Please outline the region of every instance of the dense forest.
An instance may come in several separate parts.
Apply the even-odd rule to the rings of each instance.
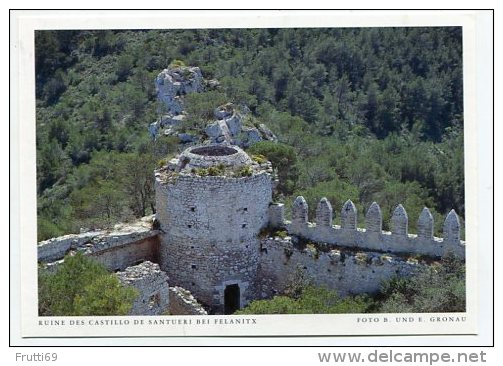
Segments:
[[[348,198],[354,201],[358,209],[360,225],[364,225],[364,213],[373,201],[379,202],[383,212],[385,229],[389,228],[389,219],[396,205],[401,202],[408,211],[411,232],[415,233],[415,222],[424,205],[429,207],[435,219],[436,233],[440,233],[445,214],[453,207],[463,219],[464,211],[462,32],[460,27],[424,28],[235,29],[120,31],[36,31],[35,48],[36,89],[38,240],[78,231],[82,228],[104,227],[154,212],[152,171],[159,161],[183,148],[175,137],[161,137],[152,142],[148,133],[148,125],[157,119],[162,108],[157,101],[154,78],[175,59],[200,68],[205,79],[219,79],[220,87],[203,98],[191,98],[192,107],[214,108],[227,100],[249,111],[251,117],[265,123],[278,137],[279,143],[259,143],[251,147],[252,152],[265,155],[273,162],[281,180],[276,197],[288,203],[299,194],[304,195],[313,212],[319,199],[326,195],[337,213]]]

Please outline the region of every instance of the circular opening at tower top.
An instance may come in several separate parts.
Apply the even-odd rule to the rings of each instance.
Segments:
[[[205,146],[203,147],[196,148],[191,150],[191,153],[198,155],[205,156],[226,156],[235,154],[239,151],[231,147],[225,146]]]

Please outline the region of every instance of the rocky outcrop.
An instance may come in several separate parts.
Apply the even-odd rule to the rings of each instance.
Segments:
[[[227,142],[232,144],[233,140],[233,136],[230,131],[228,126],[224,120],[219,120],[221,121],[216,121],[208,125],[205,130],[205,133],[208,137],[212,143],[218,143]]]
[[[276,141],[277,141],[277,137],[274,134],[264,123],[260,124],[259,123],[258,130],[260,133],[263,140]]]
[[[254,127],[244,127],[242,131],[242,136],[238,139],[237,143],[241,146],[245,147],[245,148],[263,140],[261,135],[258,129]]]
[[[227,103],[216,108],[214,112],[215,120],[199,131],[186,131],[183,127],[183,121],[188,117],[184,109],[184,95],[218,88],[220,84],[217,80],[204,80],[198,67],[177,66],[179,67],[169,67],[161,72],[157,77],[155,82],[158,98],[163,104],[166,113],[159,120],[149,124],[149,131],[151,138],[155,140],[160,133],[166,136],[177,136],[182,144],[209,143],[220,143],[237,145],[246,148],[261,140],[277,141],[276,137],[265,124],[251,125],[246,125],[244,118],[250,110],[245,106],[239,109],[231,103]]]
[[[155,84],[157,92],[158,99],[163,102],[169,115],[177,115],[182,113],[183,109],[183,105],[182,96],[191,93],[200,92],[204,90],[203,78],[200,69],[197,67],[192,67],[180,66],[178,67],[169,67],[160,73],[155,80]]]
[[[258,127],[244,125],[244,115],[231,103],[227,103],[215,109],[214,114],[216,121],[207,125],[204,132],[209,139],[211,143],[224,143],[236,145],[246,148],[257,142],[264,140],[275,141],[277,140],[276,136],[263,124],[258,125]]]

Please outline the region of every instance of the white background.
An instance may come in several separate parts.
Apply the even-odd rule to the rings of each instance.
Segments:
[[[86,365],[94,363],[109,363],[125,365],[199,364],[216,365],[257,364],[261,363],[274,364],[303,365],[318,364],[317,352],[347,352],[353,350],[349,348],[228,348],[86,348],[8,348],[9,343],[19,345],[41,344],[41,340],[22,340],[19,336],[19,313],[12,309],[11,334],[7,335],[9,305],[7,301],[9,275],[7,266],[8,256],[4,254],[4,266],[0,268],[4,301],[0,302],[2,309],[2,363],[15,364],[15,353],[58,352],[59,364]],[[310,344],[329,346],[366,345],[384,345],[388,346],[418,344],[431,346],[440,345],[488,345],[492,343],[491,321],[490,314],[486,314],[479,337],[426,337],[316,338],[303,339],[299,338],[238,339],[234,338],[212,339],[190,339],[190,345],[251,345],[287,345],[300,346]],[[488,212],[481,222],[482,238],[492,243],[492,125],[481,124],[479,130],[479,204],[482,212]],[[492,31],[490,23],[483,36],[487,43],[485,49],[478,56],[486,62],[484,67],[478,70],[478,75],[484,95],[479,97],[478,112],[490,118],[492,111],[492,69],[490,61],[492,57]],[[7,209],[7,172],[9,168],[6,163],[9,154],[8,127],[6,122],[0,124],[2,141],[0,145],[3,169],[2,190],[5,216]],[[121,344],[136,345],[144,343],[160,345],[187,345],[187,339],[158,338],[149,340],[135,339],[121,339]],[[39,2],[8,2],[4,14],[3,50],[7,55],[8,33],[6,21],[8,8],[40,8]],[[92,344],[113,346],[117,344],[117,339],[60,339],[57,344],[76,345]],[[8,116],[8,57],[3,57],[1,62],[4,75],[2,110],[6,120]],[[53,8],[65,8],[83,6],[94,8],[103,7],[104,1],[90,1],[74,4],[67,2],[43,2]],[[503,359],[502,343],[496,336],[496,349],[484,349],[488,354],[488,365]],[[401,349],[395,351],[437,352],[446,351],[480,352],[481,348],[467,349],[451,349],[437,348]],[[476,2],[458,1],[451,4],[461,8],[477,5],[482,8],[495,8],[496,2]],[[444,7],[451,5],[446,2],[432,1],[424,1],[413,5],[427,8]],[[491,302],[491,283],[480,288],[482,301]],[[404,1],[380,1],[379,5],[389,8],[404,7]],[[255,1],[244,6],[280,7],[280,3],[271,5],[270,1]],[[177,3],[160,2],[146,5],[152,8],[176,7]],[[501,258],[500,241],[501,235],[495,234],[495,259]],[[501,51],[498,47],[498,23],[496,18],[495,26],[496,34],[496,66],[501,58]],[[7,217],[3,216],[4,253],[7,253]],[[496,142],[501,135],[498,124],[499,110],[496,102],[495,123]],[[346,5],[364,8],[375,6],[372,2],[352,2]],[[240,6],[236,3],[213,2],[214,7],[224,8]],[[498,280],[501,276],[501,266],[496,263],[495,274],[496,286],[502,288]],[[501,291],[496,288],[496,309],[501,308]],[[498,92],[499,71],[496,67],[496,101],[502,100]],[[121,2],[120,6],[132,8],[145,3]],[[192,2],[177,5],[201,7],[206,3]],[[300,2],[288,2],[288,7],[301,7],[306,5]],[[13,223],[19,219],[14,211],[8,211]],[[501,150],[496,143],[495,157],[497,162]],[[326,4],[318,3],[317,7],[342,5],[334,3]],[[496,166],[496,187],[501,177]],[[496,208],[500,202],[500,195],[496,191]],[[497,226],[501,215],[496,212],[495,222]],[[501,316],[495,314],[497,327]],[[367,349],[353,349],[357,351],[370,351]],[[12,262],[13,269],[18,263]],[[13,185],[10,190],[16,191]]]

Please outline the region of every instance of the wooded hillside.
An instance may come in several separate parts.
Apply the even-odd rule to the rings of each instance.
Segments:
[[[363,214],[373,201],[378,201],[383,212],[385,229],[389,228],[389,218],[396,205],[401,202],[407,210],[412,234],[423,205],[432,209],[438,234],[445,215],[452,207],[464,218],[462,34],[460,27],[425,28],[251,29],[231,29],[128,31],[36,31],[37,160],[38,236],[40,240],[85,228],[105,226],[150,213],[154,210],[152,172],[158,161],[180,149],[176,137],[163,137],[151,142],[147,127],[160,116],[154,85],[154,78],[174,60],[200,67],[204,78],[217,78],[221,85],[201,107],[214,108],[224,100],[249,108],[251,117],[265,123],[279,138],[280,144],[260,143],[250,148],[276,162],[282,180],[278,199],[289,202],[301,193],[314,211],[318,199],[326,195],[337,213],[345,200],[351,199],[357,206],[363,225]]]

